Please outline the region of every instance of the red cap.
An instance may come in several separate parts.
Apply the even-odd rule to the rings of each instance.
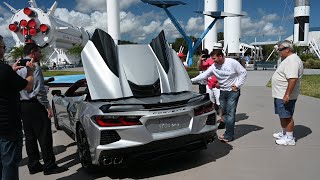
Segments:
[[[185,55],[181,52],[182,53],[178,53],[178,57],[181,57],[179,58],[184,57],[185,57]]]

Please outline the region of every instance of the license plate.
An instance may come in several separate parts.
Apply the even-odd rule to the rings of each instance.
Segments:
[[[187,115],[184,115],[180,116],[172,117],[157,119],[149,120],[147,123],[147,128],[150,132],[154,133],[172,131],[182,129],[188,127],[191,119],[191,117]]]

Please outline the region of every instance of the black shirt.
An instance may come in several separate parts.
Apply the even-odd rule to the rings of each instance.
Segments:
[[[0,64],[0,83],[1,87],[0,88],[0,138],[4,138],[10,140],[15,140],[17,136],[17,132],[21,132],[22,129],[20,113],[19,92],[26,87],[28,82],[22,78],[14,72],[11,66],[1,63]]]

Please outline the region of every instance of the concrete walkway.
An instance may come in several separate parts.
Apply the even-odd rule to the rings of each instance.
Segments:
[[[294,180],[299,179],[318,179],[320,174],[319,170],[320,160],[318,153],[320,149],[320,132],[315,129],[320,126],[319,115],[319,110],[320,99],[313,98],[301,95],[298,99],[294,116],[295,122],[295,135],[297,142],[296,146],[292,147],[284,147],[275,144],[272,134],[280,130],[280,126],[278,118],[274,113],[273,106],[273,100],[271,96],[271,88],[267,88],[265,85],[269,80],[274,72],[270,71],[248,71],[248,79],[242,89],[237,113],[236,134],[237,139],[231,143],[232,149],[228,155],[220,159],[219,163],[210,168],[213,174],[220,172],[227,172],[223,175],[220,175],[220,179],[243,179],[250,180],[263,179],[267,180],[274,179],[290,179]],[[223,130],[218,133],[223,133]]]
[[[89,174],[82,169],[77,158],[76,144],[61,131],[53,131],[54,143],[57,161],[59,164],[69,168],[69,171],[57,175],[45,176],[40,173],[33,175],[29,175],[26,165],[27,161],[25,151],[23,154],[23,161],[20,168],[20,178],[24,180],[35,180],[50,179],[71,180],[75,179],[80,180],[105,179],[139,179],[192,180],[196,179],[203,180],[211,180],[215,179],[222,180],[298,180],[303,179],[308,180],[319,179],[320,175],[319,169],[320,165],[320,131],[316,129],[320,128],[319,113],[319,109],[320,99],[313,98],[301,95],[297,102],[295,114],[295,136],[297,140],[296,146],[284,147],[275,144],[272,133],[279,131],[280,127],[278,118],[273,111],[273,100],[271,96],[271,89],[265,86],[273,74],[273,71],[248,71],[248,78],[245,85],[242,88],[237,112],[236,133],[236,140],[228,144],[216,141],[208,146],[208,149],[198,153],[192,154],[188,157],[179,157],[172,159],[165,159],[150,165],[140,165],[143,167],[135,167],[128,169],[107,169],[101,172],[93,174]],[[219,130],[217,134],[222,134],[224,130]]]

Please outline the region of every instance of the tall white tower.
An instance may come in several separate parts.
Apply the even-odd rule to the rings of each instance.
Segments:
[[[224,42],[225,50],[227,46],[227,50],[228,54],[236,54],[240,53],[239,47],[240,43],[241,28],[240,23],[241,17],[226,17],[224,20]],[[237,14],[241,14],[242,6],[242,0],[224,0],[224,10],[225,12]]]
[[[120,36],[120,18],[119,1],[117,0],[106,0],[107,6],[108,24],[108,34],[114,39],[115,43],[115,44],[119,44],[118,43]]]
[[[214,44],[217,42],[217,28],[216,24],[215,24],[205,37],[204,40],[204,48],[209,50],[210,53],[213,49]],[[204,11],[217,11],[218,9],[218,4],[217,0],[204,0]],[[204,29],[206,29],[214,19],[211,17],[205,15],[204,18]]]
[[[309,0],[295,0],[294,17],[294,34],[293,38],[294,42],[295,43],[302,46],[307,46],[309,41],[308,42],[309,28],[309,24],[310,8],[310,4]]]

